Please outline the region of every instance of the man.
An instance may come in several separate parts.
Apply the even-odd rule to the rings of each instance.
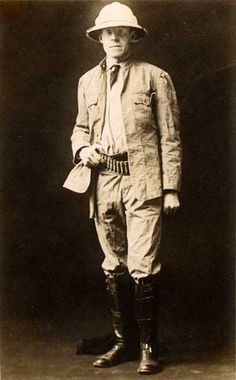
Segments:
[[[139,374],[150,374],[158,371],[158,365],[156,351],[156,297],[157,281],[160,270],[159,252],[160,244],[162,211],[168,215],[179,209],[179,197],[181,170],[181,148],[178,119],[178,108],[175,92],[169,75],[159,68],[136,59],[133,54],[133,44],[146,36],[147,31],[139,25],[130,8],[118,1],[103,7],[93,27],[87,30],[87,35],[90,39],[101,42],[106,55],[101,63],[81,77],[78,88],[78,115],[71,139],[75,166],[64,186],[78,192],[90,191],[90,216],[94,218],[98,237],[105,256],[102,266],[107,280],[107,287],[111,302],[111,309],[116,340],[114,347],[107,353],[97,358],[93,366],[108,367],[129,359],[131,340],[127,323],[129,310],[126,305],[122,285],[123,278],[127,269],[135,285],[135,294],[136,312],[140,338],[141,360],[138,370]]]

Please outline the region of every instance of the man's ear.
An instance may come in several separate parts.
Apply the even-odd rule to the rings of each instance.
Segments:
[[[135,30],[131,30],[130,34],[131,38],[131,41],[134,42],[137,38],[137,32]]]
[[[98,35],[98,39],[101,44],[102,42],[102,34],[100,32]]]

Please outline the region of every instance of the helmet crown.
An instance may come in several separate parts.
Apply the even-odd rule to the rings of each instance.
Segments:
[[[147,32],[144,28],[139,25],[137,19],[134,15],[131,9],[126,5],[119,2],[114,2],[107,5],[102,8],[98,16],[95,21],[95,26],[87,30],[86,35],[91,39],[98,41],[99,39],[99,31],[106,28],[113,27],[117,27],[121,26],[130,27],[136,29],[137,35],[135,42],[142,38],[146,36]]]

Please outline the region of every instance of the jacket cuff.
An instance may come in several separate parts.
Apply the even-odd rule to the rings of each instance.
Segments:
[[[174,189],[164,189],[163,192],[163,194],[174,193],[179,193],[179,191]]]
[[[179,193],[180,192],[181,184],[179,179],[173,179],[171,180],[164,177],[163,182],[163,191],[164,193],[168,192],[172,192],[174,191]]]
[[[87,147],[88,146],[83,146],[79,148],[76,152],[74,156],[73,162],[74,164],[78,164],[81,160],[80,153],[83,148]]]

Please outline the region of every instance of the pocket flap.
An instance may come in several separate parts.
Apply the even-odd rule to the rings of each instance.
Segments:
[[[147,105],[147,106],[151,104],[152,100],[152,96],[153,97],[155,93],[151,93],[150,95],[146,94],[135,94],[134,97],[134,104],[142,104]]]
[[[96,94],[88,94],[87,97],[87,106],[89,107],[93,105],[97,105],[98,101],[98,95]]]

